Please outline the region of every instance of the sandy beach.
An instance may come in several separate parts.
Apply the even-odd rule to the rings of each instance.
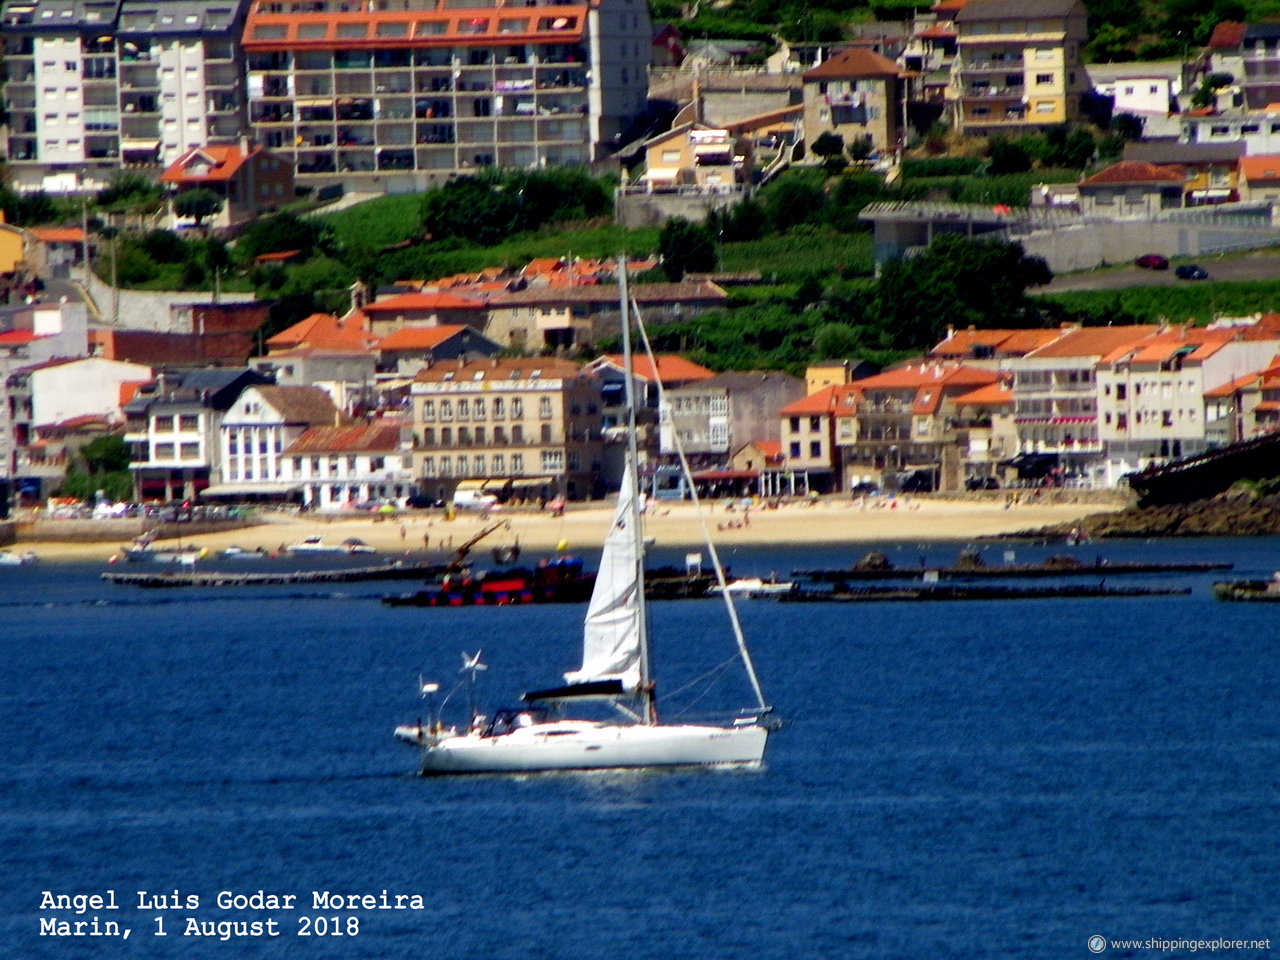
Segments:
[[[704,507],[705,520],[717,546],[766,545],[771,543],[857,545],[901,541],[963,541],[1078,520],[1087,515],[1118,508],[1092,503],[1061,504],[1026,502],[1006,508],[1003,502],[980,502],[931,498],[863,501],[832,498],[811,503],[794,501],[774,509],[727,510],[721,501]],[[560,549],[581,553],[599,550],[608,528],[613,507],[603,505],[571,508],[560,518],[547,513],[516,511],[484,517],[466,511],[449,521],[438,513],[410,513],[380,520],[369,516],[264,513],[262,525],[193,537],[189,541],[214,553],[232,545],[248,549],[274,550],[312,535],[322,535],[327,542],[337,544],[349,537],[358,537],[381,552],[442,556],[481,531],[486,523],[505,522],[482,543],[485,549],[518,540],[525,550],[547,553]],[[651,503],[646,532],[660,547],[696,547],[704,543],[697,513],[691,503]],[[13,549],[34,550],[42,560],[106,560],[121,547],[118,543],[61,543],[23,540]]]

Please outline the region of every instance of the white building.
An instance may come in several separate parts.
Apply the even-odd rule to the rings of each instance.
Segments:
[[[194,145],[233,141],[242,132],[244,112],[239,39],[245,0],[204,3],[193,0],[166,0],[160,4],[126,0],[4,0],[0,15],[6,36],[7,102],[10,115],[8,150],[13,181],[18,189],[59,193],[102,188],[121,167],[159,169]]]
[[[1268,366],[1280,346],[1276,333],[1248,328],[1182,328],[1163,331],[1119,347],[1097,364],[1097,388],[1100,419],[1098,433],[1105,449],[1105,485],[1114,487],[1125,474],[1153,465],[1204,452],[1217,432],[1213,430],[1205,394]]]
[[[1154,326],[1088,327],[1068,331],[1052,342],[1019,358],[1008,359],[1007,366],[1013,373],[1014,416],[1021,454],[1025,457],[1042,457],[1053,461],[1065,483],[1091,487],[1107,485],[1103,442],[1099,434],[1098,395],[1096,372],[1098,362],[1118,349],[1137,343],[1158,331]]]
[[[358,505],[401,500],[413,492],[413,438],[411,425],[407,421],[388,419],[360,425],[316,427],[309,429],[284,451],[281,476],[284,482],[301,488],[303,504],[311,509],[328,511],[353,508]]]
[[[341,413],[324,390],[315,386],[286,386],[263,385],[247,387],[223,416],[219,430],[220,458],[218,481],[203,492],[205,496],[284,496],[298,487],[283,480],[283,452],[313,426],[332,426],[342,421]]]

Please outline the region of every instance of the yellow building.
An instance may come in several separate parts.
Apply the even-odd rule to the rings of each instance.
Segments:
[[[958,49],[946,95],[951,121],[960,132],[992,133],[1005,131],[1014,134],[1078,119],[1081,95],[1089,89],[1089,82],[1081,61],[1081,49],[1087,39],[1086,8],[1080,0],[969,0],[955,17]]]
[[[603,462],[600,381],[567,360],[548,357],[473,360],[458,360],[428,366],[419,372],[411,386],[413,429],[416,437],[415,474],[427,495],[446,499],[457,489],[481,489],[499,496],[527,499],[558,496],[579,499],[604,493],[597,486]]]
[[[26,235],[20,228],[7,224],[4,220],[4,213],[0,210],[0,274],[12,274],[26,261]]]

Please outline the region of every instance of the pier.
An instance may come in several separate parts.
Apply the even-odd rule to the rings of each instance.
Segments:
[[[448,572],[447,564],[396,561],[375,566],[325,570],[274,572],[244,571],[173,571],[140,573],[104,572],[102,578],[113,583],[148,588],[209,587],[336,583],[381,580],[431,579]]]

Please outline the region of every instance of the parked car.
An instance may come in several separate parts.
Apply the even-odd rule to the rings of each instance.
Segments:
[[[1169,268],[1169,260],[1164,256],[1152,253],[1149,253],[1138,257],[1134,261],[1136,266],[1146,269],[1159,270],[1164,270]]]
[[[1191,280],[1203,280],[1208,278],[1208,272],[1198,265],[1189,264],[1176,267],[1174,271],[1176,277],[1180,279]]]

